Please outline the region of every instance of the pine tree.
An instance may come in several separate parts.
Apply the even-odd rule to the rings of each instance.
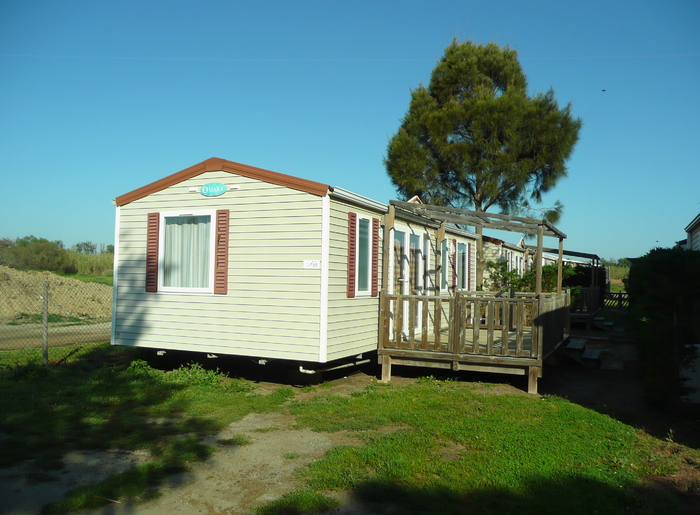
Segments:
[[[418,195],[424,203],[450,206],[483,211],[495,208],[506,214],[527,214],[533,205],[541,203],[543,194],[551,190],[567,173],[566,164],[578,139],[582,121],[571,114],[571,103],[560,109],[552,90],[532,95],[527,93],[527,81],[514,50],[491,43],[483,46],[455,40],[445,49],[445,53],[433,70],[428,88],[422,85],[412,91],[410,105],[398,131],[390,140],[384,162],[388,173],[400,196],[405,199]],[[562,211],[562,205],[558,202],[543,217],[555,223]],[[485,263],[481,251],[477,257],[477,280],[480,285]]]

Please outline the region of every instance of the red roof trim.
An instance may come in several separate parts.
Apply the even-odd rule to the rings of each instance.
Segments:
[[[499,239],[487,236],[483,236],[482,234],[482,240],[484,241],[498,245],[503,245],[504,241]]]
[[[224,171],[305,192],[319,196],[328,195],[329,185],[242,164],[218,158],[211,158],[202,162],[127,193],[116,198],[115,202],[117,206],[122,206],[151,194],[162,190],[203,173],[211,171]]]

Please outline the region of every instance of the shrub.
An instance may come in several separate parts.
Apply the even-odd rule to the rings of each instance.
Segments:
[[[507,264],[504,260],[503,262],[488,262],[487,267],[490,272],[490,277],[487,285],[494,291],[501,291],[510,289],[520,292],[534,292],[536,284],[536,270],[532,270],[525,273],[521,278],[516,271],[507,271]],[[558,264],[550,264],[542,267],[542,292],[555,292],[557,288],[558,268]],[[565,263],[562,270],[563,286],[569,286],[568,279],[576,273],[573,267]]]
[[[676,248],[666,249],[657,248],[633,262],[629,275],[628,290],[632,314],[637,323],[637,336],[640,347],[640,356],[643,362],[643,380],[648,400],[655,405],[664,407],[676,403],[689,389],[684,384],[681,370],[691,364],[696,356],[694,344],[700,344],[700,252]]]
[[[16,269],[31,270],[37,270],[67,273],[71,273],[73,269],[68,252],[55,242],[50,242],[46,240],[38,240],[22,246],[16,244],[4,251],[4,260],[8,266]]]

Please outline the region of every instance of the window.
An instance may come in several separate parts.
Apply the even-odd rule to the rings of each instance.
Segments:
[[[410,254],[409,259],[410,278],[409,289],[409,294],[418,294],[422,292],[422,281],[421,268],[423,263],[422,252],[420,245],[420,235],[416,234],[411,234],[409,238],[409,250]]]
[[[347,286],[347,297],[352,298],[358,295],[378,296],[379,230],[379,219],[359,216],[351,211],[348,215],[348,263]]]
[[[228,270],[229,210],[207,211],[152,213],[148,215],[148,226],[146,268],[146,291],[153,292],[212,293],[219,294],[227,293]]]
[[[371,265],[371,245],[370,220],[366,218],[360,218],[358,226],[357,266],[357,293],[369,293],[370,287]]]
[[[458,287],[458,271],[457,248],[457,242],[455,238],[451,240],[446,239],[442,241],[441,248],[441,290],[447,290],[451,288],[453,292]]]
[[[461,289],[467,289],[467,245],[463,243],[458,243],[458,287]]]
[[[444,291],[448,289],[448,244],[446,239],[441,242],[441,280],[440,289]]]

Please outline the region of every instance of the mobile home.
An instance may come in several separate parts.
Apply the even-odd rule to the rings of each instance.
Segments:
[[[390,231],[385,231],[388,206],[339,188],[214,157],[116,198],[115,270],[112,344],[294,361],[305,365],[333,362],[378,350],[379,289],[406,293],[449,294],[459,287],[469,288],[474,282],[474,252],[477,235],[454,228],[448,229],[444,240],[434,238],[439,225],[414,214],[393,219]]]

